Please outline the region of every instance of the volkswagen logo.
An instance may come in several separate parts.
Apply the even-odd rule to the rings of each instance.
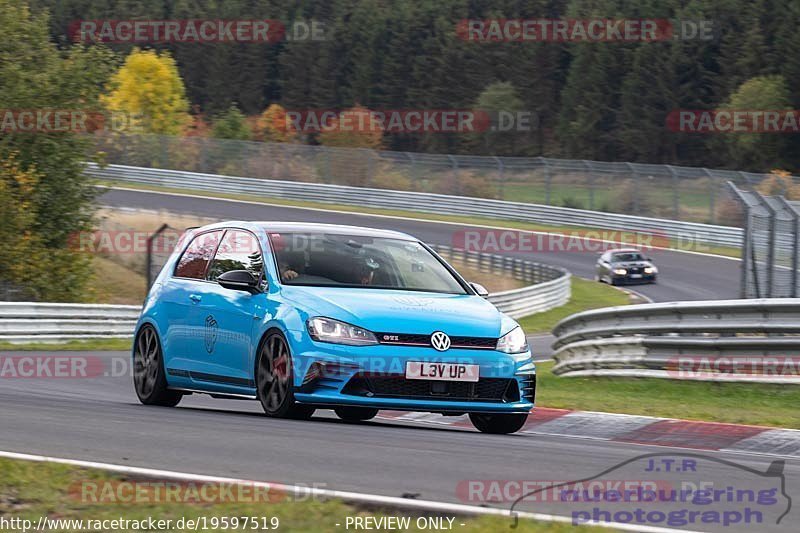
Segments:
[[[449,349],[451,345],[451,341],[448,335],[440,331],[435,331],[431,336],[431,344],[435,350],[442,352]]]

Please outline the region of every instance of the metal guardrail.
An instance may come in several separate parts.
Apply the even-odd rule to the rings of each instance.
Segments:
[[[444,259],[464,262],[483,271],[495,271],[532,284],[521,288],[490,294],[487,299],[499,310],[513,318],[517,318],[545,311],[566,304],[571,296],[571,274],[565,269],[510,257],[455,249],[445,246],[432,246]]]
[[[778,383],[800,383],[800,299],[778,298],[774,299],[730,300],[646,304],[615,307],[588,311],[569,316],[554,327],[554,373],[561,376],[586,376],[591,375],[653,377],[722,381],[744,381]]]
[[[71,340],[106,338],[128,338],[132,336],[141,308],[131,305],[73,304],[17,302],[0,302],[0,342],[22,343],[39,341],[56,342]],[[571,296],[570,274],[564,269],[496,255],[467,252],[437,245],[436,252],[447,258],[461,260],[484,271],[497,271],[532,284],[521,288],[492,294],[488,298],[499,310],[515,318],[543,311],[565,304]]]
[[[0,302],[0,342],[30,342],[34,341],[57,342],[72,340],[103,338],[126,338],[131,336],[140,312],[140,306],[127,305],[76,304],[14,302]]]
[[[620,232],[648,233],[692,244],[698,242],[714,245],[740,247],[743,233],[741,228],[679,221],[527,203],[462,196],[327,184],[240,177],[118,165],[112,165],[102,168],[89,162],[86,173],[96,178],[110,181],[183,190],[233,194],[245,196],[331,203],[386,209],[394,209],[441,214],[462,215],[546,224],[605,229]]]

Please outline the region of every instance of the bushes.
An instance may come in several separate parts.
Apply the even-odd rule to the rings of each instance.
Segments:
[[[762,181],[755,189],[763,195],[777,195],[784,196],[789,200],[800,200],[800,183],[796,183],[790,173],[786,171],[778,169],[774,169],[767,178]]]
[[[42,186],[42,178],[35,168],[22,169],[15,153],[11,153],[7,159],[0,164],[0,241],[5,246],[0,257],[0,283],[21,291],[22,299],[57,301],[76,301],[82,299],[87,277],[90,270],[88,258],[70,248],[48,245],[38,226],[39,215],[36,205],[37,190]]]

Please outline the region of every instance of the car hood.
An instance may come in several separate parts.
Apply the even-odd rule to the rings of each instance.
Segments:
[[[309,316],[323,316],[343,321],[375,332],[421,334],[429,334],[438,330],[453,336],[499,337],[514,328],[517,323],[498,311],[490,302],[477,295],[460,295],[394,290],[326,287],[284,286],[282,290],[283,297],[302,307]]]
[[[613,263],[613,267],[631,268],[636,267],[641,267],[654,266],[653,263],[645,261],[634,261],[632,262],[617,262]]]

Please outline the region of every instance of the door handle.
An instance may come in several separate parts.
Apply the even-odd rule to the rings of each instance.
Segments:
[[[196,294],[191,294],[189,297],[189,299],[193,301],[195,303],[199,303],[202,299],[202,297],[200,295]]]

